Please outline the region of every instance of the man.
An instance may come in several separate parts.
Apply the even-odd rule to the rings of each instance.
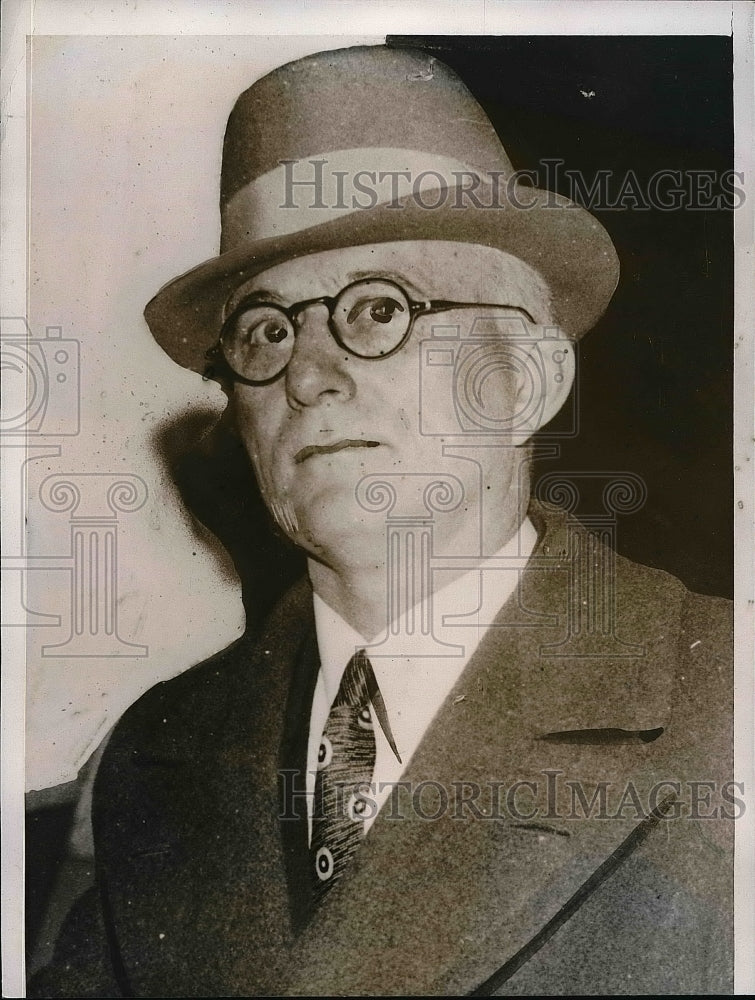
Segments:
[[[53,963],[35,982],[36,995],[143,996],[635,993],[728,992],[731,988],[731,822],[739,808],[730,771],[729,605],[692,595],[674,577],[621,560],[563,511],[530,500],[531,437],[564,406],[574,375],[574,341],[597,322],[619,276],[615,250],[595,218],[567,200],[520,183],[489,121],[460,81],[443,64],[416,52],[376,47],[322,53],[279,68],[242,94],[228,122],[221,175],[221,254],[161,290],[145,312],[156,339],[178,363],[219,380],[229,394],[229,413],[277,528],[306,553],[308,572],[264,622],[227,650],[146,694],[118,724],[100,766],[92,810],[99,884],[73,909]],[[568,499],[563,483],[549,495]]]

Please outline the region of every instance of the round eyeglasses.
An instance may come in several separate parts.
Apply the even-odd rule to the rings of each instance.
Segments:
[[[297,316],[311,305],[324,304],[328,311],[328,329],[337,344],[351,355],[365,360],[381,360],[393,355],[407,343],[415,317],[458,308],[497,308],[514,309],[534,324],[535,320],[525,309],[509,305],[445,300],[413,301],[399,284],[387,279],[369,278],[356,281],[346,286],[334,297],[325,296],[301,301],[287,307],[252,296],[246,297],[224,322],[218,343],[207,353],[209,359],[224,358],[233,379],[252,385],[267,385],[282,375],[292,355],[297,331]]]

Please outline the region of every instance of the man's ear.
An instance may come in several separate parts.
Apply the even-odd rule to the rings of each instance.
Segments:
[[[566,401],[574,382],[576,370],[575,344],[553,327],[538,327],[541,338],[533,340],[527,358],[526,371],[519,380],[517,407],[523,418],[521,427],[516,429],[528,435],[520,440],[521,444],[555,417]]]

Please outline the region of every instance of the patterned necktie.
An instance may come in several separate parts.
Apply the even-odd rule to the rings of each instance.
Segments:
[[[347,666],[324,729],[318,753],[318,768],[315,783],[311,848],[315,901],[319,902],[342,874],[365,833],[364,820],[372,803],[359,792],[369,793],[369,789],[361,787],[370,784],[375,764],[375,737],[369,704],[378,688],[371,665],[363,649],[355,653]]]

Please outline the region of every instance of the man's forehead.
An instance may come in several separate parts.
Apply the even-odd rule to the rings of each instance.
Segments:
[[[341,248],[293,258],[267,269],[237,288],[227,305],[226,313],[230,311],[246,296],[254,293],[292,301],[304,297],[333,294],[350,282],[371,277],[383,277],[401,281],[410,293],[420,299],[442,298],[463,301],[499,301],[522,306],[536,313],[548,307],[549,295],[545,283],[535,270],[517,258],[498,249],[476,244],[428,240],[424,241],[400,241]]]

